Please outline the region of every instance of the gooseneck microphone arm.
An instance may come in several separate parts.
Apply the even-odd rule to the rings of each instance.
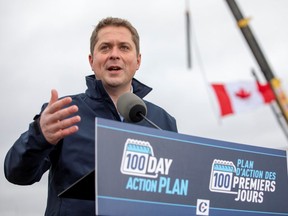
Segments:
[[[117,102],[117,109],[119,112],[121,116],[123,116],[126,121],[131,123],[135,123],[140,121],[144,119],[144,120],[157,129],[162,130],[162,129],[149,119],[146,116],[147,112],[147,108],[146,105],[143,100],[136,95],[130,92],[128,92],[120,96]]]
[[[157,129],[162,130],[160,127],[150,120],[144,115],[140,112],[137,114],[139,115],[146,121],[151,125]]]

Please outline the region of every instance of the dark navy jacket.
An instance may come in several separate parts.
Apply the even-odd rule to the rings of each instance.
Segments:
[[[117,121],[121,121],[118,113],[112,101],[103,87],[101,81],[95,79],[94,75],[86,76],[87,89],[85,93],[72,96],[72,103],[76,104],[79,108],[78,114],[81,118],[81,122],[78,123],[79,128],[78,132],[63,139],[56,145],[52,145],[47,142],[35,122],[31,123],[28,130],[19,137],[6,155],[4,167],[6,177],[11,183],[22,185],[29,185],[39,181],[44,173],[49,169],[48,194],[47,205],[45,215],[59,215],[76,216],[83,215],[87,216],[91,215],[95,215],[95,206],[94,201],[87,201],[74,199],[58,198],[57,195],[77,180],[94,169],[95,163],[95,149],[94,145],[95,139],[95,117],[110,119]],[[176,122],[174,118],[161,108],[149,102],[145,101],[147,108],[147,117],[155,123],[162,129],[177,132]],[[135,79],[132,80],[133,93],[142,98],[148,94],[152,89],[146,86]],[[136,124],[152,127],[147,122],[142,121]]]

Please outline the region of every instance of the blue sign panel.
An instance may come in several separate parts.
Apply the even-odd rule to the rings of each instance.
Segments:
[[[258,147],[222,141],[186,135],[102,119],[96,119],[96,164],[95,168],[96,208],[96,215],[135,215],[139,216],[156,215],[210,215],[214,216],[271,215],[288,215],[288,185],[286,151]]]

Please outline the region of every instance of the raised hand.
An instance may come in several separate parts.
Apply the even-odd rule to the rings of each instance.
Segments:
[[[63,138],[78,131],[79,127],[75,124],[81,120],[80,116],[76,115],[77,116],[69,117],[69,116],[77,112],[78,108],[76,105],[68,106],[72,101],[72,97],[66,97],[62,99],[58,100],[58,93],[55,89],[51,89],[51,95],[50,102],[41,115],[40,120],[40,126],[43,134],[46,140],[50,143],[55,145]]]

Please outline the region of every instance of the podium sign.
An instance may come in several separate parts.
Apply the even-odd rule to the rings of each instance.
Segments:
[[[288,185],[286,151],[258,147],[222,141],[186,135],[107,120],[96,118],[96,144],[95,189],[96,215],[135,215],[139,216],[156,215],[189,215],[236,216],[249,215],[288,215]]]

